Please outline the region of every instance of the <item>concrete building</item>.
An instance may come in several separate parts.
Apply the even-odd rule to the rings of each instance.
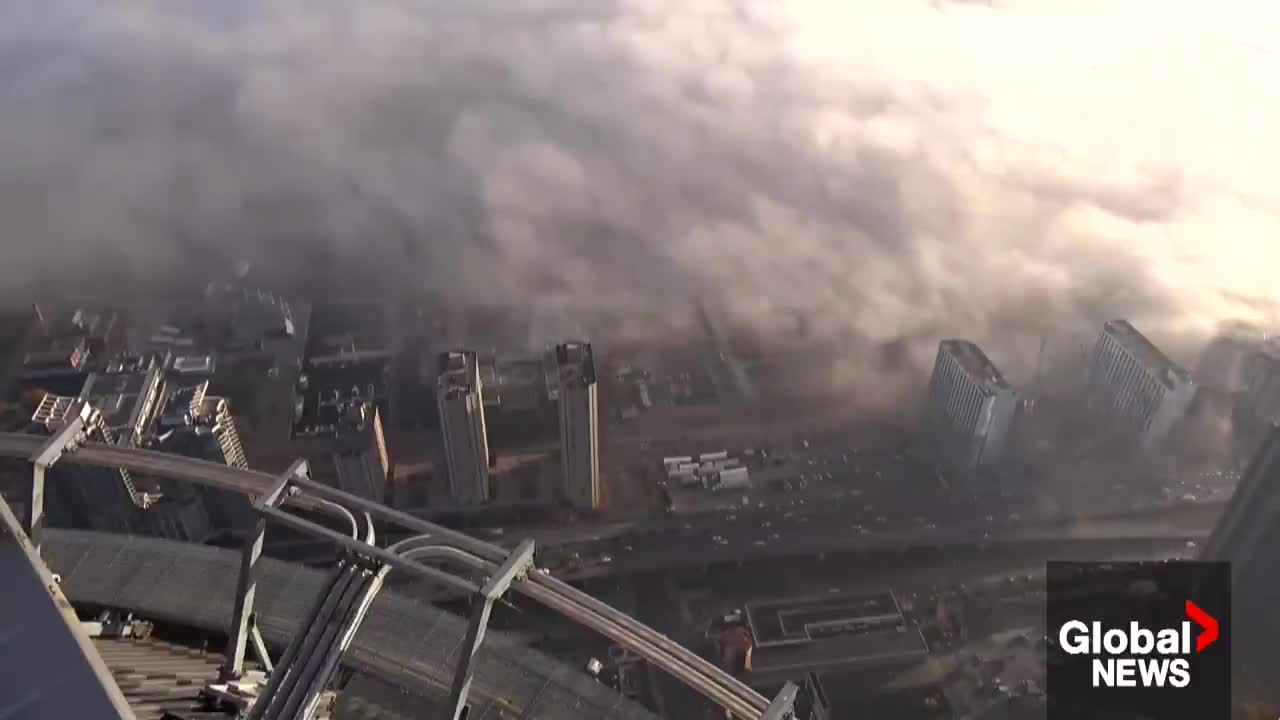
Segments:
[[[390,461],[380,413],[376,405],[370,401],[349,408],[348,414],[348,426],[343,435],[343,442],[333,457],[339,490],[382,503],[390,476]]]
[[[66,464],[60,464],[51,470],[46,489],[46,509],[50,524],[115,532],[136,532],[134,517],[138,509],[151,506],[159,497],[159,489],[144,484],[125,470]],[[127,447],[138,446],[156,413],[163,388],[163,378],[158,367],[141,372],[90,375],[78,397],[46,395],[32,417],[35,426],[52,433],[62,426],[79,403],[87,403],[97,411],[93,433],[100,441]]]
[[[1280,425],[1272,425],[1239,481],[1237,488],[1205,546],[1200,560],[1231,562],[1232,602],[1231,624],[1248,630],[1232,635],[1233,693],[1247,696],[1260,694],[1272,703],[1280,703],[1280,689],[1274,682],[1274,669],[1280,661],[1280,619],[1274,611],[1280,603],[1280,556],[1274,552],[1280,544]]]
[[[126,447],[144,447],[244,468],[247,464],[227,399],[208,395],[208,381],[166,377],[156,364],[141,356],[116,358],[110,365],[120,371],[90,375],[79,397],[46,395],[31,420],[38,426],[54,432],[80,400],[98,410],[95,438]],[[140,534],[201,543],[220,531],[243,529],[252,518],[252,509],[246,497],[207,487],[103,468],[61,464],[54,468],[47,492],[47,507],[51,523],[55,525]]]
[[[209,381],[170,372],[157,417],[144,443],[155,449],[241,468],[248,467],[238,431],[227,399],[209,394]],[[207,487],[161,481],[164,496],[156,508],[159,512],[148,518],[153,535],[197,542],[219,532],[244,530],[254,517],[251,505],[244,496]]]
[[[1005,452],[1020,403],[1019,397],[979,347],[968,341],[952,339],[940,343],[928,396],[927,417],[930,432],[942,455],[962,466],[975,467],[996,463]]]
[[[1176,364],[1125,320],[1113,320],[1106,323],[1094,347],[1089,366],[1089,401],[1092,409],[1104,418],[1115,431],[1136,437],[1142,449],[1150,449],[1157,445],[1187,413],[1196,394],[1197,386],[1188,372]]]
[[[375,387],[351,385],[345,393],[337,387],[327,386],[321,389],[309,384],[308,389],[299,399],[302,404],[301,418],[294,426],[290,447],[296,455],[306,458],[310,463],[312,479],[364,498],[382,502],[391,470],[391,464]]]
[[[597,377],[592,348],[588,342],[567,342],[555,346],[558,374],[558,393],[562,470],[563,496],[576,507],[587,509],[597,509],[601,503],[599,469]]]
[[[1280,344],[1273,342],[1249,355],[1243,363],[1243,389],[1235,396],[1234,419],[1238,430],[1243,430],[1252,435],[1254,430],[1264,428],[1275,422],[1280,422]]]
[[[451,496],[458,504],[473,504],[485,502],[491,497],[489,471],[490,461],[482,386],[476,352],[467,350],[442,353],[438,362],[437,401],[442,439],[442,446]]]

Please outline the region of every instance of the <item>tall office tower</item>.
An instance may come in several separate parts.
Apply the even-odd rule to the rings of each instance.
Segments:
[[[208,394],[209,380],[180,376],[171,380],[166,387],[159,412],[147,438],[148,445],[160,450],[240,468],[248,468],[228,400]],[[199,542],[218,532],[245,530],[254,517],[250,501],[242,495],[208,487],[162,481],[165,499],[155,507],[156,517],[148,519],[151,534],[177,539]]]
[[[338,445],[333,455],[338,487],[345,492],[382,503],[390,473],[390,462],[379,411],[374,403],[366,401],[348,407],[345,426],[338,436]]]
[[[1253,353],[1245,359],[1243,367],[1243,389],[1235,396],[1234,421],[1237,431],[1256,439],[1257,432],[1280,420],[1280,345],[1274,342]]]
[[[1005,452],[1020,402],[1018,396],[981,349],[971,342],[953,339],[940,343],[929,391],[927,412],[929,428],[943,455],[963,466],[973,467],[989,465],[998,461]]]
[[[477,355],[472,351],[463,350],[443,353],[438,358],[437,401],[445,460],[451,494],[455,502],[462,504],[482,503],[490,499],[489,452],[483,398]]]
[[[559,422],[561,446],[563,494],[574,506],[586,509],[598,509],[600,502],[597,385],[596,372],[591,344],[583,342],[565,342],[555,347],[558,374]]]
[[[137,511],[152,506],[159,496],[155,488],[142,483],[127,470],[60,464],[52,470],[46,492],[46,507],[51,524],[118,532],[136,531],[133,525]],[[102,442],[128,447],[137,446],[156,412],[163,386],[160,370],[154,368],[141,372],[94,374],[89,376],[79,397],[46,395],[33,416],[33,422],[54,432],[66,422],[69,412],[81,403],[88,403],[96,412],[90,436]]]
[[[1090,400],[1092,407],[1106,418],[1116,431],[1135,437],[1143,449],[1154,448],[1187,413],[1196,394],[1197,387],[1188,372],[1177,365],[1125,320],[1113,320],[1106,323],[1092,353],[1089,370]]]
[[[1274,669],[1280,662],[1280,616],[1274,611],[1280,605],[1280,556],[1274,550],[1280,546],[1280,425],[1272,425],[1249,464],[1202,552],[1200,559],[1231,562],[1232,596],[1232,626],[1246,630],[1232,634],[1233,692],[1243,691],[1247,694],[1270,691],[1270,701],[1280,704],[1280,688],[1274,684]]]

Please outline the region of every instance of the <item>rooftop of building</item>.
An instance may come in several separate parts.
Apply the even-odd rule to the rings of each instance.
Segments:
[[[391,350],[389,307],[381,301],[350,301],[318,304],[312,309],[306,355],[309,362],[332,357],[352,356],[358,360],[373,353],[384,353],[389,357]]]
[[[317,388],[313,387],[299,396],[301,410],[293,426],[294,437],[334,437],[350,434],[365,433],[379,415],[379,400],[385,400],[385,393],[379,393],[379,389],[373,383],[344,387],[332,384]]]
[[[160,390],[161,372],[157,367],[139,372],[111,373],[93,373],[88,379],[79,397],[100,412],[105,426],[118,432],[125,431],[131,435],[142,430],[148,424],[157,404],[156,393]]]
[[[502,401],[502,407],[507,410],[530,410],[539,407],[546,395],[546,388],[542,360],[536,358],[529,358],[500,360],[496,366],[496,378]],[[489,391],[486,385],[485,393],[486,399]]]
[[[478,389],[477,384],[479,380],[479,369],[478,356],[474,351],[466,350],[455,350],[442,353],[438,356],[437,370],[438,374],[438,389],[445,393],[468,393]]]
[[[1105,322],[1103,332],[1112,336],[1135,357],[1140,364],[1159,375],[1160,380],[1168,387],[1191,382],[1191,376],[1185,369],[1175,363],[1128,321],[1122,318]]]
[[[37,313],[45,322],[46,333],[50,338],[67,337],[105,337],[120,327],[121,317],[113,311],[104,308],[90,309],[83,307],[70,307],[59,310],[47,311],[44,307],[37,305]]]
[[[1002,374],[981,349],[974,342],[958,339],[949,339],[941,342],[940,348],[955,357],[965,372],[982,384],[993,388],[1006,389],[1010,387]]]
[[[580,382],[588,385],[596,382],[596,371],[592,347],[590,343],[577,341],[570,341],[555,345],[555,352],[561,382]]]

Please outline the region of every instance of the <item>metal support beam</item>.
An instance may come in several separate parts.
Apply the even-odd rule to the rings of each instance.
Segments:
[[[238,680],[243,674],[245,652],[251,635],[256,633],[253,610],[256,588],[255,567],[261,555],[266,529],[266,515],[257,514],[246,538],[241,560],[234,606],[228,629],[228,641],[218,679],[222,683]],[[293,463],[273,489],[256,502],[259,507],[277,507],[287,494],[290,483],[296,478],[306,476],[310,469],[304,458]]]
[[[36,451],[29,457],[33,467],[32,481],[25,498],[25,514],[23,525],[27,535],[37,554],[40,552],[44,522],[44,503],[46,472],[67,452],[73,452],[83,439],[83,434],[86,423],[92,417],[93,409],[88,403],[81,403],[73,417],[56,432]]]
[[[260,507],[258,511],[269,519],[299,532],[328,540],[339,547],[361,556],[409,573],[432,582],[461,591],[468,594],[478,592],[479,588],[475,583],[441,570],[407,559],[381,548],[369,545],[313,522],[274,508]]]
[[[799,688],[795,683],[787,681],[760,717],[760,720],[795,720],[795,703]]]
[[[466,706],[473,673],[471,667],[483,640],[494,601],[503,595],[514,581],[524,576],[532,565],[534,549],[533,539],[526,539],[515,549],[473,597],[468,631],[459,649],[449,703],[451,709],[450,720],[459,720]]]
[[[256,621],[256,614],[251,618],[250,625],[250,640],[256,656],[264,672],[269,675],[273,670],[273,664],[270,658],[269,652]]]

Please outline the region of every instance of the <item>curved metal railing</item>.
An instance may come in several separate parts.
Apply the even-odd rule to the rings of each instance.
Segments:
[[[533,571],[511,589],[578,623],[597,631],[661,669],[740,718],[755,719],[771,707],[768,700],[710,662],[626,614],[542,572]],[[272,491],[282,481],[276,475],[152,451],[86,442],[62,458],[61,462],[106,466],[154,474],[260,498]],[[299,477],[293,482],[302,492],[286,498],[289,505],[333,514],[333,502],[342,507],[344,517],[351,517],[356,510],[422,534],[414,541],[427,542],[480,570],[492,570],[505,561],[508,550],[465,534]],[[29,457],[40,450],[46,439],[37,436],[0,433],[0,456]],[[368,526],[372,540],[372,522]]]

